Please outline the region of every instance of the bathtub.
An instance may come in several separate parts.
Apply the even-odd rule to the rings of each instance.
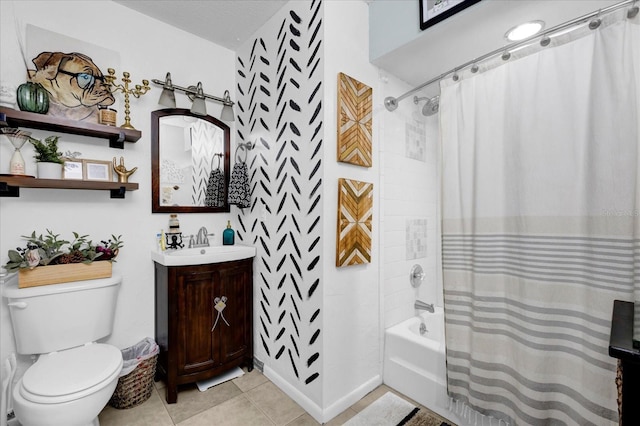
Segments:
[[[385,330],[385,342],[383,370],[383,380],[386,385],[396,390],[454,423],[460,424],[460,420],[454,413],[449,410],[450,402],[446,390],[446,370],[443,308],[436,307],[434,313],[424,312]],[[420,323],[426,324],[426,333],[420,335]]]

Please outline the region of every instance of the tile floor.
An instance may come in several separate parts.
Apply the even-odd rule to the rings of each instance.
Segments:
[[[163,382],[157,382],[151,397],[141,405],[130,409],[119,410],[108,406],[99,415],[100,426],[198,426],[202,425],[229,426],[305,426],[320,425],[314,419],[259,371],[255,370],[231,381],[220,384],[201,393],[194,384],[180,388],[177,404],[166,404],[164,386]],[[389,390],[419,407],[417,403],[382,384],[362,399],[326,424],[332,426],[340,426]]]

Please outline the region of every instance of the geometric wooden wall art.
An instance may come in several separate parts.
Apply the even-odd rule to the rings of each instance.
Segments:
[[[338,74],[338,137],[338,161],[366,167],[372,167],[372,88],[343,73]]]
[[[337,267],[362,264],[371,262],[371,240],[373,205],[373,184],[340,178],[339,180],[337,238],[336,263]]]

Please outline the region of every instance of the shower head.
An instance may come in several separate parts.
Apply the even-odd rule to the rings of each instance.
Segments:
[[[427,100],[421,111],[424,116],[430,116],[436,114],[439,110],[439,94],[431,98],[427,97],[420,97],[414,96],[414,104],[418,104],[421,100]]]
[[[425,116],[430,116],[437,113],[439,110],[439,96],[435,96],[430,99],[427,102],[423,107],[422,110],[422,114]]]

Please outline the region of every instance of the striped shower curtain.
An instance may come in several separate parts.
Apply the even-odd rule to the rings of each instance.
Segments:
[[[640,301],[640,18],[627,19],[625,10],[602,17],[602,24],[595,31],[585,27],[553,38],[550,47],[535,46],[514,52],[508,62],[499,58],[480,65],[480,73],[461,72],[458,81],[446,80],[441,83],[442,193],[442,244],[447,356],[447,375],[449,395],[485,415],[520,425],[615,425],[618,420],[615,379],[616,361],[607,355],[613,300]]]

